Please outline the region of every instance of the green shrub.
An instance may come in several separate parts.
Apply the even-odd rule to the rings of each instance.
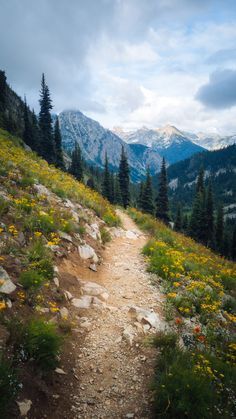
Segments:
[[[9,209],[9,204],[4,198],[0,197],[0,217],[1,217],[7,213]]]
[[[29,270],[21,272],[19,279],[19,281],[26,290],[35,289],[35,290],[39,288],[40,288],[44,281],[44,279],[42,275],[38,272],[34,270]]]
[[[100,230],[101,238],[103,244],[104,244],[111,241],[111,236],[109,230],[104,227],[103,226]]]
[[[46,322],[41,320],[32,319],[25,327],[24,340],[23,345],[26,352],[29,358],[33,358],[36,364],[42,371],[47,372],[56,368],[58,364],[58,356],[59,356],[62,343],[62,337],[57,333],[55,325]]]
[[[15,398],[17,394],[18,388],[18,384],[15,371],[14,370],[10,363],[4,360],[2,354],[0,354],[0,417],[2,418],[6,418],[7,412],[11,403]]]
[[[33,178],[29,176],[25,175],[27,176],[23,176],[20,182],[20,186],[23,188],[25,188],[33,186],[35,182]]]
[[[43,242],[42,238],[37,238],[39,239],[34,240],[28,248],[27,251],[27,256],[30,262],[31,261],[36,261],[40,260],[44,258],[47,258],[51,256],[51,252],[49,250],[45,245]]]
[[[155,335],[153,339],[153,344],[162,351],[170,349],[173,350],[176,348],[177,344],[177,334],[173,332],[167,332],[161,331]]]

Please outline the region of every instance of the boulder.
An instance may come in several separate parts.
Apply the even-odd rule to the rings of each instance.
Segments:
[[[10,278],[7,272],[0,266],[0,293],[9,294],[15,291],[16,287],[15,285]]]
[[[128,325],[123,331],[122,336],[125,341],[131,346],[132,346],[133,342],[134,339],[136,334],[134,328],[130,325]]]
[[[159,330],[163,330],[164,326],[163,322],[160,318],[153,310],[149,310],[141,308],[136,306],[132,306],[129,310],[129,315],[134,319],[143,324],[148,324],[153,328],[158,331]]]
[[[100,285],[94,282],[85,282],[78,279],[79,283],[80,283],[81,289],[82,294],[85,294],[91,296],[98,297],[100,300],[105,301],[108,299],[109,295],[106,289]]]
[[[95,252],[93,248],[89,245],[87,244],[85,244],[78,247],[79,253],[81,258],[85,260],[90,259],[92,259],[94,263],[97,263],[99,261],[98,257]]]
[[[135,240],[138,238],[138,235],[134,232],[130,230],[129,230],[127,231],[126,232],[126,238],[130,239]]]
[[[72,305],[77,308],[84,309],[89,309],[92,303],[92,296],[84,295],[81,298],[77,299],[78,298],[73,298],[71,301]]]
[[[64,232],[60,231],[59,230],[58,234],[60,238],[69,242],[73,243],[73,241],[72,237],[68,234]]]

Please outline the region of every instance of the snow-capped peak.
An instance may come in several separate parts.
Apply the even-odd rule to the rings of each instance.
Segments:
[[[166,126],[159,128],[156,129],[157,132],[162,135],[167,137],[171,137],[173,135],[184,136],[182,132],[176,128],[176,127],[169,124],[166,125]]]

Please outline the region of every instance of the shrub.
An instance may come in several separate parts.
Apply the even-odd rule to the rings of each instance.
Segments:
[[[2,418],[6,418],[6,415],[9,407],[11,403],[15,398],[17,393],[18,388],[18,384],[15,371],[10,363],[4,360],[2,354],[0,354],[0,417]]]
[[[109,230],[104,227],[103,227],[100,229],[101,239],[103,243],[104,244],[110,241],[111,241],[111,236]]]
[[[31,261],[38,261],[42,259],[47,258],[51,256],[50,251],[46,247],[43,242],[44,241],[40,238],[38,239],[33,241],[27,251],[27,256],[30,262]]]
[[[55,325],[46,322],[41,320],[32,319],[25,327],[24,340],[23,345],[26,352],[29,358],[33,358],[36,364],[42,371],[47,372],[51,370],[55,369],[58,364],[58,356],[59,356],[62,343],[62,337],[57,333]]]
[[[19,279],[19,281],[26,290],[35,289],[35,290],[41,287],[41,286],[44,281],[44,279],[42,275],[38,272],[34,270],[29,270],[21,272]]]
[[[1,197],[0,198],[0,217],[1,217],[7,213],[9,209],[9,204],[6,200]]]
[[[25,188],[33,186],[35,182],[33,178],[29,176],[25,175],[25,177],[24,175],[20,181],[20,186],[23,188]]]

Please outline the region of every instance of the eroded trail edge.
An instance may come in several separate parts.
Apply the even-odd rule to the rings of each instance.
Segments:
[[[112,229],[112,240],[106,247],[103,257],[103,261],[97,272],[91,273],[84,273],[82,279],[85,283],[93,281],[106,289],[107,295],[97,299],[91,308],[82,310],[81,323],[86,332],[82,345],[78,341],[76,360],[75,374],[78,378],[78,387],[71,396],[71,413],[74,418],[151,418],[151,398],[150,383],[152,378],[156,354],[156,350],[144,343],[149,335],[164,327],[164,322],[161,311],[162,296],[157,286],[153,283],[154,279],[146,270],[146,263],[141,253],[142,248],[148,239],[137,227],[127,214],[119,211],[119,215],[122,221],[122,228]],[[76,267],[73,263],[73,273],[76,274]],[[67,263],[67,270],[71,267]]]

